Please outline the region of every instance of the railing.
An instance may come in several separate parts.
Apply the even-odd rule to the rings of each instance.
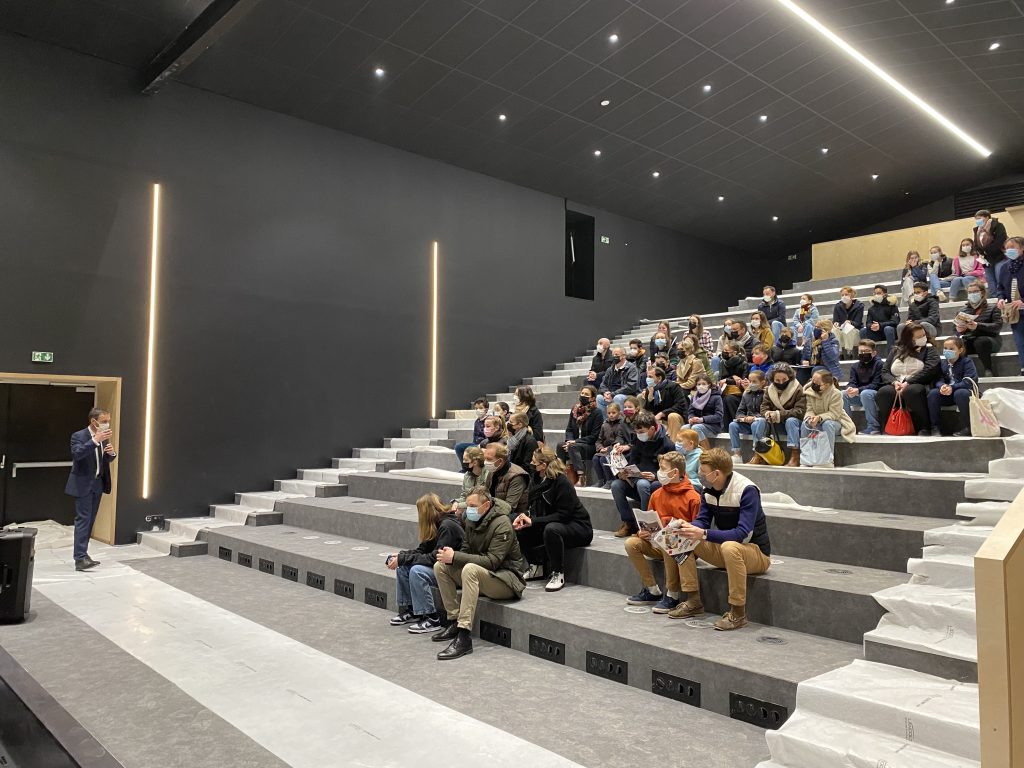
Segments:
[[[1024,491],[1011,504],[975,557],[975,589],[976,593],[982,763],[983,768],[1024,768]]]

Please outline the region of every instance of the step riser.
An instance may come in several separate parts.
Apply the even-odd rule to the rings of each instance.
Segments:
[[[865,660],[916,670],[923,673],[961,682],[978,683],[977,664],[969,661],[919,651],[876,641],[870,638],[864,638]]]
[[[839,287],[846,285],[861,285],[885,283],[898,283],[902,269],[894,269],[880,272],[867,273],[859,275],[837,278],[828,278],[805,281],[794,283],[791,292],[809,291],[820,290],[824,288]]]
[[[290,493],[300,494],[322,498],[328,498],[340,496],[348,495],[347,486],[338,484],[322,484],[318,483],[314,488],[308,488],[303,485],[299,485],[297,481],[279,480],[275,482],[275,490]]]
[[[511,629],[511,648],[528,654],[530,634],[564,644],[566,664],[585,671],[588,651],[628,662],[628,684],[651,691],[651,674],[654,669],[701,683],[701,707],[728,717],[730,692],[770,702],[792,711],[795,705],[796,685],[790,681],[776,679],[757,673],[757,659],[736,660],[744,666],[734,667],[698,659],[652,645],[641,645],[610,634],[585,629],[557,618],[541,617],[515,610],[516,602],[497,602],[481,597],[476,617]],[[254,569],[260,558],[272,560],[279,578],[282,564],[298,568],[298,584],[305,584],[307,571],[326,577],[328,591],[336,578],[353,584],[355,600],[362,600],[366,589],[384,592],[388,597],[388,609],[393,610],[395,587],[393,573],[382,566],[378,573],[346,565],[294,555],[260,544],[238,541],[226,533],[211,531],[209,540],[211,556],[219,556],[219,547],[229,548],[234,562],[239,552],[251,555]],[[697,629],[683,625],[678,628],[680,632],[713,631],[705,628]],[[777,647],[765,645],[766,654],[778,653]],[[571,592],[567,591],[553,598],[571,598]],[[651,615],[638,618],[656,620]]]
[[[332,461],[332,468],[339,469],[356,469],[377,472],[385,472],[397,469],[401,469],[405,468],[403,462],[398,460],[393,461],[370,458],[365,459],[359,458],[334,458]],[[339,481],[344,483],[344,478]]]

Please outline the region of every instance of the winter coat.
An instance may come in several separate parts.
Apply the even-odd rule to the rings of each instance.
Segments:
[[[969,303],[960,311],[974,317],[977,326],[974,330],[965,329],[962,334],[954,328],[955,334],[964,339],[974,339],[981,336],[998,337],[1002,329],[1003,323],[1002,314],[994,302],[985,301],[975,309]]]
[[[600,389],[601,394],[609,392],[613,395],[635,395],[639,390],[639,375],[637,367],[628,362],[620,369],[614,366],[606,370]]]
[[[621,416],[615,421],[606,420],[601,426],[600,434],[597,441],[596,448],[608,448],[619,444],[624,445],[629,444],[632,431],[628,427]]]
[[[795,338],[801,335],[796,331],[801,323],[806,327],[808,324],[813,328],[819,319],[819,312],[816,305],[812,304],[809,309],[805,311],[802,307],[798,307],[794,313],[793,317],[790,319],[789,326]]]
[[[717,433],[722,431],[724,424],[724,405],[721,393],[714,387],[709,391],[710,397],[703,409],[695,406],[692,398],[688,411],[688,418],[696,417],[702,419],[702,423],[712,429]]]
[[[648,401],[647,396],[648,391],[646,388],[640,395],[641,407],[652,412],[656,415],[662,413],[666,416],[672,413],[683,415],[687,407],[687,396],[678,383],[665,380],[655,387]]]
[[[806,400],[806,408],[804,416],[804,420],[812,416],[818,416],[824,419],[832,420],[840,423],[843,438],[850,440],[856,433],[856,428],[851,418],[843,408],[842,396],[839,389],[831,385],[823,387],[823,391],[819,394],[813,390],[813,382],[809,382],[803,389]]]
[[[582,524],[592,530],[591,520],[589,514],[580,500],[572,483],[564,474],[559,474],[554,478],[546,478],[530,487],[529,495],[529,515],[534,525],[543,525],[556,522],[565,524],[572,523]]]
[[[526,512],[528,504],[528,489],[531,482],[531,474],[521,466],[513,463],[508,463],[500,469],[494,472],[488,481],[487,486],[496,503],[501,500],[507,504],[506,514],[510,514],[514,517]]]
[[[526,587],[522,574],[527,571],[529,564],[520,551],[518,540],[508,515],[501,512],[496,506],[492,506],[482,518],[476,522],[466,521],[465,534],[461,548],[455,551],[452,565],[458,568],[472,563],[483,567],[508,586],[518,599]]]
[[[696,384],[696,375],[707,372],[703,364],[696,354],[686,357],[682,357],[676,369],[676,381],[679,386],[686,390],[692,390]]]
[[[891,326],[895,328],[901,321],[899,309],[893,301],[887,299],[885,302],[879,303],[872,301],[868,307],[865,323],[865,327],[870,328],[870,325],[875,322],[879,323],[879,333],[887,326]]]
[[[761,405],[765,394],[763,388],[753,392],[749,387],[744,393],[737,409],[736,416],[734,420],[739,421],[745,417],[761,417]]]
[[[914,375],[906,379],[907,383],[915,383],[922,384],[928,387],[936,380],[940,373],[940,356],[934,345],[929,344],[922,348],[915,348],[910,355],[916,357],[924,363],[924,367]],[[890,353],[885,362],[881,376],[883,385],[893,384],[898,378],[892,374],[891,369],[893,363],[896,359],[900,349],[898,344]]]
[[[908,308],[908,320],[917,322],[924,321],[931,323],[937,332],[941,328],[940,311],[940,305],[937,297],[932,294],[928,294],[923,301],[919,302],[915,299],[911,299]]]
[[[464,536],[464,528],[453,515],[445,515],[438,521],[436,534],[434,538],[420,543],[415,549],[400,551],[397,556],[399,566],[408,566],[421,565],[432,567],[436,559],[437,551],[446,547],[457,550],[461,547]]]
[[[629,462],[637,467],[640,471],[657,472],[659,468],[658,457],[675,450],[675,446],[668,436],[664,427],[659,426],[654,437],[646,441],[640,441],[635,431],[631,434],[630,448],[626,455]]]
[[[977,369],[973,360],[967,356],[960,356],[951,364],[944,357],[940,361],[940,377],[934,382],[934,387],[938,388],[944,385],[951,385],[954,391],[962,389],[969,391],[973,390],[971,382],[978,383]]]
[[[851,367],[848,387],[856,388],[859,390],[877,390],[882,386],[881,373],[885,362],[876,356],[871,361],[868,365],[864,365],[859,362]]]
[[[766,390],[761,406],[761,416],[766,417],[769,412],[779,411],[780,415],[779,425],[784,425],[786,420],[791,417],[802,420],[806,411],[806,397],[802,388],[795,377],[788,384],[786,388],[780,392],[773,384]]]
[[[769,357],[772,363],[784,362],[792,366],[798,366],[801,362],[801,350],[796,346],[795,342],[791,341],[785,347],[781,346],[781,342],[772,347]]]
[[[863,327],[865,309],[863,304],[859,299],[854,299],[848,308],[841,300],[834,306],[832,318],[835,326],[840,327],[848,321],[855,328],[859,329]]]
[[[837,381],[843,377],[839,362],[840,358],[840,346],[837,338],[831,333],[823,333],[818,344],[816,339],[811,343],[805,344],[802,354],[803,358],[813,367],[822,367],[829,371]]]
[[[757,310],[765,314],[770,326],[773,321],[777,321],[785,325],[786,323],[786,305],[777,296],[774,301],[770,304],[763,300],[757,305]]]
[[[591,409],[581,428],[576,416],[575,408],[570,412],[565,432],[565,441],[573,440],[582,444],[592,445],[597,441],[605,415],[595,405]]]

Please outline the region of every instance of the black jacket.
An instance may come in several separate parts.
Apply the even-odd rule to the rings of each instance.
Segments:
[[[508,458],[511,464],[514,464],[523,468],[532,475],[531,466],[531,462],[534,454],[539,447],[537,439],[531,434],[527,433],[510,454]]]
[[[858,329],[862,328],[864,323],[864,306],[862,302],[855,298],[848,308],[842,301],[837,302],[833,311],[833,322],[837,327],[842,325],[848,320],[852,326]]]
[[[1003,324],[1002,315],[996,304],[986,301],[976,309],[968,304],[961,311],[974,317],[977,327],[973,330],[967,330],[962,334],[956,334],[965,339],[973,339],[983,336],[998,337],[1002,329]]]
[[[550,523],[577,523],[593,529],[589,514],[579,499],[572,483],[564,474],[559,474],[553,479],[545,477],[543,481],[532,485],[529,494],[529,516],[535,525],[542,525]]]
[[[610,392],[614,395],[635,395],[639,390],[639,373],[637,367],[627,362],[621,370],[613,366],[606,370],[600,389],[600,393]]]
[[[609,448],[617,444],[629,445],[632,432],[625,423],[624,419],[620,416],[618,420],[614,422],[607,420],[602,424],[600,434],[596,446],[599,448]]]
[[[929,345],[923,348],[915,349],[912,355],[921,359],[925,367],[920,371],[907,379],[907,383],[924,385],[929,388],[940,375],[940,355],[936,347]],[[881,373],[881,378],[884,386],[895,382],[896,378],[890,371],[899,349],[897,344],[887,358]]]
[[[908,320],[913,321],[928,321],[937,331],[941,328],[940,313],[940,305],[936,296],[929,293],[921,303],[911,298],[908,309]]]
[[[953,260],[944,254],[940,261],[931,261],[932,270],[937,277],[941,279],[946,279],[952,277],[953,267]]]
[[[802,361],[801,350],[791,341],[790,344],[783,348],[778,342],[773,346],[770,352],[770,358],[773,363],[783,362],[793,366],[800,366]]]
[[[526,413],[528,420],[528,424],[532,431],[534,438],[539,442],[545,442],[545,438],[543,428],[543,417],[539,410],[536,406],[530,406]]]
[[[722,357],[719,370],[720,376],[720,380],[728,380],[729,383],[733,383],[732,376],[738,376],[745,379],[749,371],[749,364],[746,359],[741,353],[730,358]]]
[[[868,308],[865,323],[868,327],[875,322],[879,323],[880,329],[890,325],[894,327],[900,323],[900,314],[897,306],[887,300],[881,303],[871,302]]]
[[[983,254],[988,262],[993,266],[997,263],[1004,260],[1003,248],[1007,236],[1006,227],[993,216],[990,231],[993,240],[984,248],[980,247],[978,240],[978,227],[973,228],[975,246],[979,252]]]
[[[756,311],[760,311],[764,313],[769,323],[773,321],[777,321],[785,325],[787,324],[786,313],[786,305],[777,297],[770,305],[763,300],[758,305]]]
[[[658,457],[662,455],[676,450],[674,443],[669,439],[664,427],[659,427],[654,437],[645,442],[639,441],[636,431],[632,433],[630,439],[630,450],[625,454],[630,464],[634,464],[640,471],[656,473],[659,468]]]
[[[599,435],[604,418],[603,414],[595,405],[591,410],[581,430],[574,413],[570,412],[565,433],[565,441],[574,440],[582,444],[594,445]]]
[[[763,388],[753,392],[748,388],[743,394],[734,420],[750,416],[759,418],[761,415],[761,406],[764,396]]]
[[[599,374],[603,373],[614,362],[614,358],[611,353],[611,347],[605,351],[604,355],[595,354],[592,361],[591,370]]]
[[[439,521],[436,535],[434,539],[422,542],[414,550],[404,550],[398,553],[398,566],[404,566],[423,565],[432,567],[436,559],[437,551],[445,547],[450,547],[456,551],[461,548],[464,536],[464,530],[456,518],[451,515],[446,515]]]
[[[656,415],[660,413],[668,414],[675,413],[684,416],[688,406],[687,395],[677,382],[665,380],[654,389],[654,393],[649,401],[646,388],[641,392],[640,396],[644,403],[643,407]]]

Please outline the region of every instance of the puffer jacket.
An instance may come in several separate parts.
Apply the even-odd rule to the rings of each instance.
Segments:
[[[806,408],[804,419],[811,416],[815,416],[839,422],[841,426],[841,433],[844,439],[850,440],[856,433],[856,428],[851,418],[843,408],[842,394],[839,389],[831,385],[824,387],[821,393],[815,392],[810,381],[802,390],[806,399]]]
[[[437,551],[450,546],[454,551],[461,547],[464,536],[464,531],[461,525],[453,515],[444,515],[437,524],[437,531],[433,539],[422,542],[413,550],[403,550],[398,553],[398,566],[424,565],[431,568],[436,560]]]
[[[530,567],[521,552],[518,541],[509,516],[493,505],[482,518],[476,522],[466,521],[465,526],[465,536],[461,548],[454,553],[453,566],[461,567],[472,563],[483,567],[509,587],[518,599],[526,587],[522,575]]]

